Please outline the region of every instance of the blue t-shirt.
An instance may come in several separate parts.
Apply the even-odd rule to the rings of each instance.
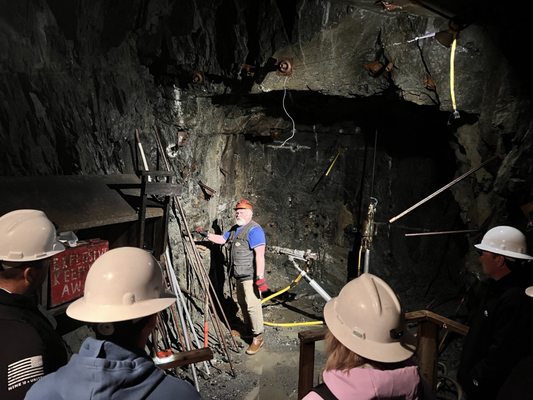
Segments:
[[[262,245],[266,245],[266,239],[265,234],[261,226],[257,225],[249,230],[247,239],[249,243],[251,249],[255,248]],[[227,241],[230,235],[230,231],[226,231],[223,235],[224,239]],[[241,226],[236,229],[235,236],[245,227]]]

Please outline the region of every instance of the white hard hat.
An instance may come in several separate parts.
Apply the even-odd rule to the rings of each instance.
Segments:
[[[175,300],[175,296],[165,291],[160,267],[157,261],[149,252],[139,248],[131,247],[123,247],[110,250],[99,257],[90,268],[85,281],[84,296],[69,305],[66,312],[69,317],[86,322],[100,323],[130,320],[154,314],[170,306]]]
[[[344,286],[338,296],[332,299],[325,305],[324,312],[325,321],[329,330],[344,346],[363,357],[374,361],[391,363],[404,361],[413,355],[414,347],[406,344],[405,340],[409,335],[404,330],[401,307],[398,298],[391,288],[380,278],[369,273],[365,273]]]
[[[39,260],[50,257],[65,250],[65,248],[57,239],[55,227],[43,211],[30,209],[21,209],[7,213],[0,217],[0,260],[14,262],[22,262]]]
[[[497,226],[486,232],[482,239],[481,243],[474,245],[478,249],[505,256],[519,259],[532,260],[533,258],[527,254],[527,249],[526,238],[524,234],[516,228],[509,226]]]

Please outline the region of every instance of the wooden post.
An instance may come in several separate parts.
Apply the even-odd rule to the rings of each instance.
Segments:
[[[310,390],[314,385],[314,372],[315,350],[315,342],[318,340],[323,340],[325,335],[326,329],[318,329],[299,332],[298,336],[300,341],[299,366],[298,389],[298,400],[302,399]]]
[[[417,354],[419,367],[421,374],[426,380],[434,392],[436,388],[436,378],[437,348],[437,344],[438,326],[430,320],[419,321]]]

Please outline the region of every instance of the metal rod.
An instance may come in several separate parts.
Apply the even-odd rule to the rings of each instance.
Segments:
[[[180,200],[177,196],[173,196],[174,203],[180,213],[181,221],[185,229],[186,234],[185,237],[186,249],[187,251],[187,244],[190,248],[186,253],[190,263],[199,278],[205,292],[208,296],[210,300],[213,313],[211,317],[214,322],[215,330],[219,336],[219,340],[224,350],[234,377],[236,375],[233,366],[222,331],[220,327],[220,323],[209,288],[213,290],[214,296],[221,313],[223,315],[228,331],[232,330],[231,329],[223,308],[217,296],[212,283],[203,265],[201,258],[195,245],[188,224],[183,207],[182,206]],[[158,132],[154,126],[154,136],[167,170],[171,171],[170,165],[168,161],[159,137]],[[233,336],[230,335],[235,351],[238,351],[238,347]],[[195,257],[190,258],[191,253]]]
[[[293,264],[295,267],[300,273],[307,281],[312,288],[327,302],[331,300],[331,296],[309,275],[306,271],[299,267],[297,263],[293,258],[292,260]]]
[[[495,155],[484,162],[477,167],[470,170],[436,191],[409,208],[398,215],[390,219],[388,223],[392,223],[405,215],[424,203],[442,192],[478,170],[490,162],[499,157]]]
[[[172,263],[169,246],[166,247],[165,254],[165,259],[168,266],[170,276],[173,289],[184,310],[185,316],[197,347],[199,349],[201,348],[197,333],[196,333],[192,319],[186,305],[185,299],[179,285],[179,283],[174,269]],[[210,375],[210,373],[207,362],[204,360],[204,366],[208,375]]]
[[[183,331],[186,347],[187,350],[191,350],[191,346],[185,322],[181,305],[177,298],[176,303],[180,321]],[[148,171],[148,166],[142,145],[137,128],[136,130],[136,135],[145,170]],[[191,367],[195,386],[198,391],[200,390],[197,376],[195,364],[192,364]],[[165,342],[165,338],[170,336],[167,331],[166,336],[161,337]],[[158,317],[158,322],[164,326],[161,321]],[[165,343],[165,346],[170,347],[169,343]],[[167,265],[167,269],[170,269],[171,267]],[[176,325],[176,331],[178,331],[178,327]],[[150,176],[147,177],[150,178]]]
[[[183,305],[181,304],[180,299],[177,295],[176,298],[176,303],[181,324],[184,328],[183,330],[185,341],[187,351],[190,351],[192,348],[190,342],[189,336],[187,330],[185,329],[186,325],[184,317]],[[198,391],[200,390],[196,371],[196,365],[191,363],[191,367],[195,384],[195,386]]]
[[[367,273],[369,272],[370,256],[370,249],[367,248],[365,251],[364,268],[364,272]]]
[[[466,233],[477,232],[480,230],[476,229],[472,229],[470,230],[461,230],[441,231],[430,232],[414,233],[406,233],[404,237],[426,236],[435,235],[447,234]]]

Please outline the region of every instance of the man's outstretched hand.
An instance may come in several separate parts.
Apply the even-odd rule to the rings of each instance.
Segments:
[[[208,233],[209,232],[203,229],[205,228],[201,227],[196,227],[194,232],[205,238],[207,238]]]

